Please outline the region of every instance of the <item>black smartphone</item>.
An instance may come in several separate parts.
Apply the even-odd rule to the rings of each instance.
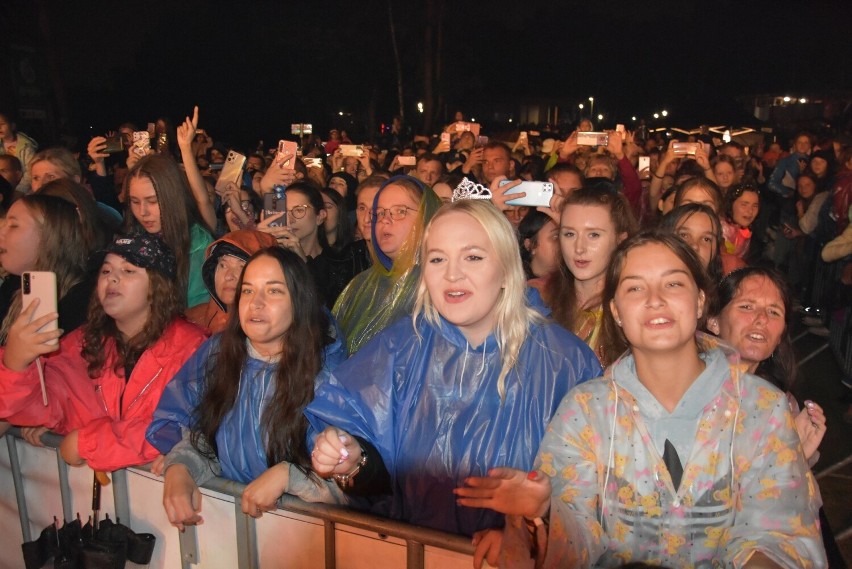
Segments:
[[[119,135],[107,137],[105,143],[106,145],[102,152],[108,154],[112,154],[124,151],[124,146],[122,137]]]

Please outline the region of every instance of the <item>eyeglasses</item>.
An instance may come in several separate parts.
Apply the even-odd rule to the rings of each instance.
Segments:
[[[300,219],[304,218],[308,210],[312,206],[308,205],[297,205],[288,210],[289,215],[296,219]]]
[[[389,208],[376,208],[376,209],[372,216],[374,220],[382,220],[387,216],[393,221],[398,221],[404,219],[407,215],[408,211],[417,211],[415,209],[399,205],[401,206],[393,206]]]

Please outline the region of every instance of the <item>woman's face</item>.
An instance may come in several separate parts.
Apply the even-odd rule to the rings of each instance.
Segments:
[[[33,192],[37,192],[42,186],[54,180],[65,178],[66,176],[62,169],[48,160],[41,160],[31,165],[31,188]],[[79,179],[75,180],[79,182]]]
[[[756,192],[744,191],[740,197],[735,200],[732,206],[733,222],[737,225],[743,228],[748,228],[757,216],[759,211],[759,197]]]
[[[722,339],[737,349],[743,361],[749,365],[750,371],[754,371],[759,363],[769,358],[780,343],[786,328],[786,313],[784,300],[777,286],[769,279],[761,275],[753,275],[743,279],[733,298],[722,310],[718,318],[709,319],[708,327]]]
[[[699,212],[690,215],[681,221],[676,230],[676,234],[689,244],[692,249],[697,253],[705,269],[709,267],[711,261],[717,254],[717,241],[713,223],[710,217],[703,213]]]
[[[296,237],[301,241],[305,241],[315,236],[318,228],[325,221],[326,213],[322,209],[318,214],[311,204],[308,196],[296,190],[286,191],[288,215],[287,223],[289,228]],[[297,218],[297,215],[301,215],[302,209],[305,213],[301,218]]]
[[[136,219],[148,233],[156,234],[162,231],[160,208],[156,191],[150,179],[146,177],[139,176],[135,176],[130,181],[128,188],[128,195],[132,214]]]
[[[810,163],[810,167],[813,172],[817,177],[821,177],[825,175],[827,171],[828,167],[828,163],[822,156],[816,156],[812,158]]]
[[[496,316],[495,309],[505,289],[505,272],[498,258],[497,253],[484,228],[478,221],[466,213],[453,212],[439,218],[431,225],[426,243],[422,274],[431,301],[441,316],[459,328],[471,344],[478,345],[494,330]]]
[[[409,190],[400,185],[392,184],[383,189],[379,195],[377,206],[377,211],[384,211],[385,215],[374,220],[377,241],[375,245],[391,259],[395,260],[415,224],[419,203],[414,199]],[[405,216],[401,219],[392,220],[389,214],[391,210],[396,211],[401,208],[406,208]]]
[[[218,260],[214,275],[214,287],[217,296],[225,306],[231,306],[234,302],[238,280],[246,261],[238,257],[226,254],[221,256]]]
[[[612,254],[620,241],[626,236],[617,234],[608,206],[571,204],[564,207],[561,217],[560,236],[560,246],[563,260],[576,281],[602,281]]]
[[[705,205],[713,210],[713,211],[718,212],[718,206],[714,199],[713,194],[708,190],[700,186],[693,186],[684,192],[681,197],[681,205],[692,203],[697,203]]]
[[[530,264],[533,274],[537,277],[545,276],[551,274],[557,270],[560,251],[560,245],[559,228],[554,221],[548,220],[536,234],[534,245],[531,239],[525,245],[531,254],[532,260]]]
[[[332,234],[336,232],[338,227],[340,211],[336,203],[324,195],[323,197],[326,215],[324,226],[327,234]]]
[[[732,165],[727,162],[718,162],[714,167],[714,173],[717,182],[720,188],[726,189],[735,183],[735,171]]]
[[[686,264],[666,246],[658,243],[650,243],[633,249],[627,253],[613,300],[610,307],[634,352],[644,354],[675,353],[694,341],[694,336],[704,303],[705,295],[698,288]]]
[[[7,213],[6,222],[0,230],[0,264],[5,270],[14,275],[20,276],[23,272],[34,269],[40,244],[41,232],[39,225],[27,207],[19,201],[12,204]]]
[[[142,330],[147,322],[150,313],[149,278],[147,271],[127,261],[121,256],[111,253],[106,255],[100,271],[97,286],[97,297],[105,313],[115,320],[117,328],[126,336],[131,337]]]
[[[279,354],[283,349],[284,336],[293,322],[293,309],[292,300],[282,268],[276,259],[266,254],[256,258],[245,267],[239,305],[239,315],[241,327],[254,348],[264,356]]]
[[[348,186],[343,178],[337,176],[331,177],[328,182],[328,187],[334,190],[339,193],[342,197],[346,197],[348,190]]]
[[[798,179],[797,184],[797,190],[800,197],[805,200],[809,199],[815,195],[816,191],[816,185],[814,181],[808,177],[803,176]]]

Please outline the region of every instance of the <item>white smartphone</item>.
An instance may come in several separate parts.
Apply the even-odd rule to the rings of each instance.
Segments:
[[[553,183],[549,182],[531,181],[525,181],[507,191],[506,195],[524,192],[526,196],[505,202],[509,205],[519,206],[550,207],[550,201],[553,195]],[[510,180],[502,180],[499,185],[503,186],[513,182]]]
[[[594,132],[582,131],[577,133],[577,144],[583,146],[607,146],[609,137],[607,132]]]
[[[640,156],[638,159],[638,173],[641,179],[645,179],[650,178],[650,156]]]
[[[215,186],[216,191],[223,191],[228,183],[234,183],[239,187],[243,171],[243,167],[247,157],[235,151],[229,151],[222,169]]]
[[[48,271],[27,271],[22,274],[22,309],[28,307],[35,299],[39,299],[39,304],[30,321],[34,321],[49,313],[57,312],[57,282],[55,273]],[[58,318],[46,324],[37,331],[46,332],[58,329]],[[58,345],[58,340],[54,340],[54,344]]]
[[[400,155],[398,158],[398,164],[401,166],[416,166],[417,157],[413,156],[407,156]]]

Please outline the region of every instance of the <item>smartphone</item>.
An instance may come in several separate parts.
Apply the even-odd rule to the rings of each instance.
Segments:
[[[157,153],[166,153],[168,150],[168,138],[166,132],[158,133],[157,140]]]
[[[525,131],[520,131],[519,136],[519,140],[527,140],[528,138],[528,133]]]
[[[27,271],[22,274],[22,307],[27,308],[34,299],[39,299],[39,304],[30,321],[33,321],[49,313],[57,312],[57,294],[56,273],[48,271]],[[58,329],[58,319],[50,322],[40,328],[37,332],[46,332]],[[52,345],[58,345],[58,340],[53,340]]]
[[[278,213],[284,212],[284,215],[279,219],[270,223],[269,227],[282,227],[287,225],[287,217],[286,194],[282,193],[277,195],[275,192],[270,192],[265,194],[264,193],[263,218],[269,217]]]
[[[322,158],[314,158],[306,157],[302,159],[305,163],[307,167],[312,168],[310,167],[317,168],[323,168]]]
[[[298,153],[298,147],[296,142],[285,140],[279,140],[278,147],[276,153],[275,161],[281,168],[289,170],[295,169],[295,160]]]
[[[694,155],[698,152],[699,144],[694,142],[672,142],[673,152],[677,155]]]
[[[625,128],[623,124],[617,124],[615,129],[622,137],[623,138],[625,134]]]
[[[607,133],[603,132],[577,132],[577,144],[583,146],[607,146],[609,138]]]
[[[651,177],[650,168],[650,156],[640,156],[638,159],[638,173],[641,179],[647,179]]]
[[[242,176],[243,168],[247,157],[235,151],[229,151],[215,186],[216,191],[223,191],[229,182],[240,186],[239,182]]]
[[[441,134],[441,141],[443,142],[450,143],[451,141],[451,137],[450,133],[444,132],[442,133]]]
[[[112,154],[120,152],[124,150],[124,146],[122,138],[120,135],[113,136],[107,137],[105,143],[106,145],[102,152],[108,154]]]
[[[136,154],[141,157],[147,156],[150,152],[151,148],[150,143],[150,135],[148,131],[135,131],[132,136],[133,144],[132,151]]]
[[[416,156],[405,156],[401,155],[397,157],[398,164],[401,166],[416,166],[416,160],[417,160]]]
[[[156,137],[156,123],[149,123],[151,122],[147,123],[147,131],[149,134],[149,140],[157,138]]]
[[[482,136],[478,136],[477,139],[476,146],[481,147],[483,147],[487,145],[489,141],[489,137],[484,135]]]
[[[356,157],[361,158],[363,155],[363,148],[359,145],[340,145],[341,155],[345,157]]]
[[[549,207],[553,192],[554,186],[552,182],[529,181],[525,181],[520,184],[507,191],[505,195],[524,192],[526,196],[505,202],[509,205],[524,206],[536,206]],[[513,182],[510,180],[502,180],[499,185],[503,186]]]

